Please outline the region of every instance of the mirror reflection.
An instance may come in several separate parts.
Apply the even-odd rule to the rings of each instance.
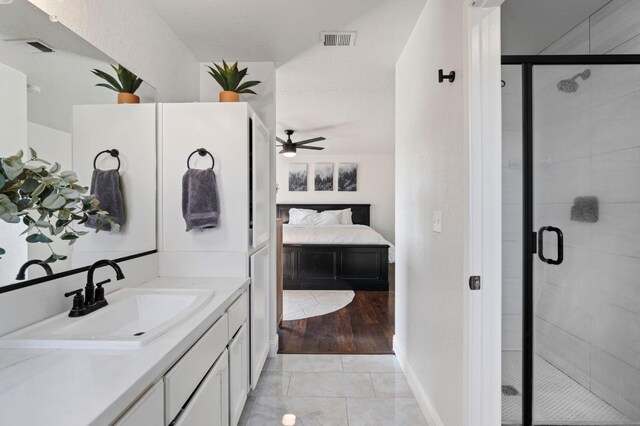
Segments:
[[[156,125],[155,90],[138,76],[118,63],[26,1],[17,1],[4,8],[0,18],[0,166],[0,286],[79,268],[104,258],[116,259],[155,249],[156,165]]]

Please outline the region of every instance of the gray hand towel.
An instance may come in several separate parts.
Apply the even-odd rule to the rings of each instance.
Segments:
[[[219,209],[218,194],[215,174],[213,169],[190,169],[183,175],[182,188],[182,206],[183,216],[187,225],[186,230],[187,232],[195,228],[202,230],[217,227],[219,219]]]
[[[116,223],[121,226],[125,223],[125,219],[123,198],[120,183],[120,176],[118,170],[114,169],[110,170],[96,170],[93,171],[91,183],[90,193],[93,194],[100,203],[98,208],[107,212],[109,217]],[[99,228],[108,230],[111,226],[110,224],[101,224],[95,217],[90,217],[84,225],[94,229]]]

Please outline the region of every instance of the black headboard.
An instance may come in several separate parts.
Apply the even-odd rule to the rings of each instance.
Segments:
[[[294,208],[315,210],[320,212],[327,210],[339,210],[351,208],[352,212],[352,222],[355,224],[365,225],[370,226],[370,204],[277,204],[277,217],[283,219],[285,224],[289,222],[289,209]]]

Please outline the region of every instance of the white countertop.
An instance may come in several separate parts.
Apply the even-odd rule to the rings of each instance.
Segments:
[[[213,289],[217,292],[210,301],[175,327],[139,349],[98,350],[82,349],[32,349],[0,348],[0,425],[100,425],[112,423],[142,394],[160,379],[170,368],[226,310],[248,285],[249,280],[245,278],[191,278],[161,277],[140,285],[139,288],[170,288]]]

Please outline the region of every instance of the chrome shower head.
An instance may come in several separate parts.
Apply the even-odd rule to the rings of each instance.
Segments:
[[[577,91],[580,85],[575,81],[579,76],[583,80],[587,80],[591,75],[591,69],[587,69],[582,72],[577,74],[570,79],[561,80],[557,85],[557,89],[562,92],[567,93],[573,93]]]

